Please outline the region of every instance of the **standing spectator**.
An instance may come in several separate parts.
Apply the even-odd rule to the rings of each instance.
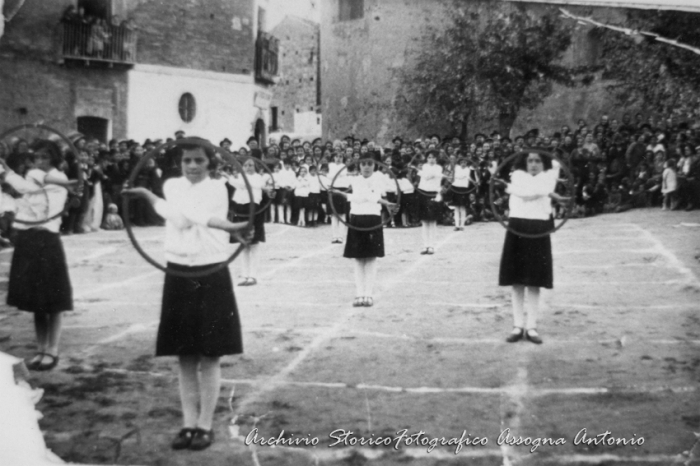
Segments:
[[[675,210],[677,206],[676,192],[677,188],[677,178],[675,168],[675,162],[672,158],[665,162],[665,166],[662,177],[662,186],[661,190],[663,198],[662,210]]]

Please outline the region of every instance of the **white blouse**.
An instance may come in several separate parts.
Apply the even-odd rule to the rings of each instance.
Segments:
[[[418,174],[420,178],[418,189],[429,192],[439,192],[441,189],[441,185],[443,170],[442,166],[436,164],[432,166],[426,163],[422,168]]]
[[[293,189],[296,185],[296,173],[291,169],[282,168],[279,172],[275,173],[275,182],[277,187],[288,189]]]
[[[469,188],[471,183],[471,174],[472,170],[469,166],[464,168],[459,165],[455,167],[454,176],[454,180],[452,186],[460,188]]]
[[[16,202],[18,210],[15,219],[33,222],[49,218],[56,215],[64,210],[68,192],[64,187],[51,184],[45,184],[45,179],[48,175],[64,181],[68,181],[67,175],[53,167],[48,173],[38,169],[32,169],[28,171],[25,178],[11,171],[5,176],[5,181],[24,196]],[[36,225],[32,225],[16,222],[12,226],[21,230],[33,228],[42,228],[59,234],[62,218],[59,214],[55,219]]]
[[[337,188],[341,189],[348,188],[350,185],[349,177],[348,177],[346,168],[344,169],[345,165],[342,163],[339,164],[332,162],[328,164],[328,173],[329,183],[332,183],[334,179],[335,181],[332,188]],[[336,179],[336,175],[342,170],[343,170]],[[330,184],[326,185],[330,188]]]
[[[294,192],[295,196],[300,197],[308,197],[311,191],[311,184],[310,175],[302,176],[297,178],[296,186]]]
[[[515,218],[529,219],[548,220],[552,212],[551,199],[547,196],[554,191],[557,181],[555,170],[550,170],[541,172],[537,175],[533,176],[522,170],[515,170],[511,175],[511,183],[507,186],[507,191],[510,195],[509,200],[510,217]]]
[[[678,187],[676,171],[668,167],[663,170],[662,176],[662,194],[670,193],[676,191],[677,187]]]
[[[241,204],[242,205],[250,203],[250,199],[246,182],[242,175],[228,177],[227,181],[235,190],[232,200],[237,204]],[[251,175],[246,174],[249,183],[253,194],[253,199],[255,204],[261,204],[262,200],[262,190],[267,184],[265,179],[259,174],[255,173]]]
[[[351,188],[352,192],[347,195],[350,203],[350,214],[357,215],[381,215],[381,205],[379,201],[385,194],[385,184],[383,174],[376,172],[367,178],[361,175],[349,178]]]
[[[402,194],[410,194],[415,192],[415,186],[406,178],[400,178],[398,181],[400,189]]]
[[[308,176],[309,180],[309,192],[312,194],[320,194],[321,188],[320,182],[318,176],[309,174]]]
[[[397,184],[395,180],[387,173],[379,172],[375,173],[382,176],[384,183],[384,191],[387,193],[396,193],[397,191]]]
[[[231,256],[233,246],[229,242],[229,232],[208,227],[207,224],[211,218],[227,219],[228,210],[228,192],[224,184],[208,178],[198,183],[192,184],[186,177],[169,178],[164,184],[163,191],[165,198],[157,201],[154,206],[157,213],[166,219],[165,255],[166,261],[188,266],[198,266],[223,262]]]

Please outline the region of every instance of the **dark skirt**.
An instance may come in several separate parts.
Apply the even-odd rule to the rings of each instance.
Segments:
[[[553,265],[550,235],[537,238],[526,238],[509,231],[506,234],[501,260],[499,276],[499,286],[508,286],[519,285],[540,287],[549,289],[553,288]],[[528,234],[540,234],[552,229],[552,220],[539,220],[515,218],[510,218],[508,224],[515,231]]]
[[[273,200],[273,205],[288,205],[290,201],[291,190],[286,188],[282,188],[278,187],[275,192],[275,196]]]
[[[344,258],[365,258],[384,257],[384,247],[383,228],[380,227],[370,231],[359,231],[352,228],[348,227],[347,236],[344,253]],[[376,227],[382,223],[382,218],[378,215],[350,215],[348,222],[351,226],[362,228]]]
[[[419,206],[419,215],[421,221],[437,221],[441,219],[442,215],[443,206],[442,202],[433,201],[437,195],[437,192],[422,191],[422,192],[417,191]]]
[[[331,193],[331,200],[333,207],[332,208],[329,204],[329,215],[334,213],[333,206],[334,208],[335,206],[335,211],[338,215],[342,215],[347,213],[348,209],[347,203],[347,199],[341,194],[335,193]],[[336,188],[340,191],[347,192],[350,190],[346,189]]]
[[[308,197],[307,204],[307,210],[311,211],[319,209],[320,203],[321,194],[319,193],[310,193]]]
[[[297,196],[296,199],[296,205],[298,209],[308,209],[310,204],[309,201],[309,196]]]
[[[40,228],[33,228],[26,230],[19,230],[17,236],[11,265],[7,298],[7,304],[16,307],[20,310],[44,314],[56,313],[73,310],[72,291],[65,255],[59,234]]]
[[[451,200],[450,205],[458,207],[467,207],[469,204],[469,197],[471,193],[476,191],[471,187],[465,188],[457,187],[453,187],[450,189],[451,195]]]
[[[156,356],[202,355],[210,357],[217,357],[229,354],[243,353],[241,329],[229,269],[225,267],[217,272],[195,279],[183,278],[166,274],[163,293],[161,315],[156,347]],[[173,263],[168,263],[169,268],[182,271],[193,272],[212,267],[217,264],[190,267]]]
[[[414,215],[416,211],[417,198],[416,197],[418,194],[414,192],[412,193],[402,193],[400,202],[402,210],[407,212],[410,215]]]
[[[253,227],[254,225],[254,235],[251,244],[256,244],[266,241],[265,232],[265,210],[260,211],[261,207],[259,204],[255,204],[255,212],[257,212],[254,218]],[[233,203],[233,211],[231,217],[231,222],[247,222],[250,208],[250,204],[239,204]],[[230,243],[238,243],[238,240],[232,235],[230,239]]]

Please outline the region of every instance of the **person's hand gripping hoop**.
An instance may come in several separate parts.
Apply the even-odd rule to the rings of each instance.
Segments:
[[[564,183],[571,196],[563,196],[555,192],[548,195],[551,199],[565,207],[564,216],[559,224],[546,232],[538,234],[531,234],[517,231],[510,227],[504,218],[498,213],[494,203],[494,190],[496,185],[506,186],[508,183],[504,180],[500,179],[495,176],[491,178],[489,185],[489,193],[491,210],[494,216],[504,228],[519,236],[527,238],[540,238],[552,234],[561,228],[568,221],[570,214],[570,205],[573,198],[574,189],[573,176],[568,166],[551,152],[540,149],[525,149],[525,150],[515,153],[503,160],[494,173],[499,174],[505,167],[509,167],[514,160],[523,155],[533,153],[550,158],[558,163],[565,176],[564,180],[558,178],[557,183]]]
[[[13,127],[0,134],[0,141],[15,133],[22,132],[25,140],[29,143],[31,131],[37,133],[33,139],[47,139],[56,142],[62,150],[63,153],[70,151],[77,157],[79,152],[71,140],[58,130],[42,123],[31,123]],[[42,225],[64,215],[72,207],[70,198],[60,209],[54,210],[50,204],[50,200],[45,187],[38,187],[36,191],[31,193],[27,193],[27,195],[43,195],[46,208],[45,212],[36,220],[24,220],[20,218],[15,218],[13,222],[32,226],[35,225]],[[82,195],[84,181],[81,176],[76,180],[71,180],[67,183],[62,185],[74,198]],[[4,159],[0,159],[0,164],[6,173],[11,171],[9,167]],[[45,135],[41,133],[49,133],[49,135]]]
[[[381,228],[389,222],[393,220],[394,215],[398,212],[400,204],[401,194],[400,188],[397,180],[390,167],[383,163],[372,160],[374,164],[386,169],[387,172],[390,173],[393,180],[396,185],[397,191],[397,198],[396,203],[390,203],[386,201],[382,202],[387,208],[390,215],[382,222],[372,227],[367,227],[363,228],[354,226],[344,220],[338,213],[333,201],[332,194],[335,193],[347,197],[347,193],[334,188],[334,184],[342,172],[352,166],[357,164],[366,159],[360,159],[351,161],[338,171],[331,182],[330,186],[328,190],[329,203],[335,217],[341,222],[349,228],[359,231],[373,231]]]
[[[195,145],[212,150],[218,158],[232,165],[234,169],[239,171],[243,177],[250,199],[253,199],[252,188],[248,179],[243,172],[243,168],[236,158],[225,150],[212,144],[206,140],[198,138],[184,138],[166,143],[150,151],[142,157],[132,171],[123,191],[124,197],[122,206],[124,215],[123,221],[129,238],[137,252],[149,263],[165,273],[185,278],[199,278],[218,271],[228,266],[243,250],[252,238],[255,209],[255,205],[251,202],[248,214],[248,220],[244,228],[237,227],[226,230],[236,236],[240,243],[238,247],[227,260],[197,272],[185,272],[172,269],[161,264],[145,252],[135,237],[129,217],[129,201],[132,196],[142,197],[154,201],[158,199],[156,195],[144,188],[131,188],[134,184],[136,177],[150,159],[166,150],[183,145]]]

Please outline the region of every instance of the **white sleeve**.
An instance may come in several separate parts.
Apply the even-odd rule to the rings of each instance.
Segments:
[[[4,180],[17,191],[22,194],[37,192],[42,188],[46,173],[40,170],[31,170],[28,174],[27,179],[24,178],[12,171],[8,172]],[[40,172],[37,174],[32,172]]]
[[[551,177],[547,177],[545,182],[539,182],[530,175],[520,170],[515,170],[511,176],[511,182],[506,189],[508,193],[524,199],[529,200],[547,196],[554,190],[552,183]],[[557,183],[555,179],[553,183]]]

